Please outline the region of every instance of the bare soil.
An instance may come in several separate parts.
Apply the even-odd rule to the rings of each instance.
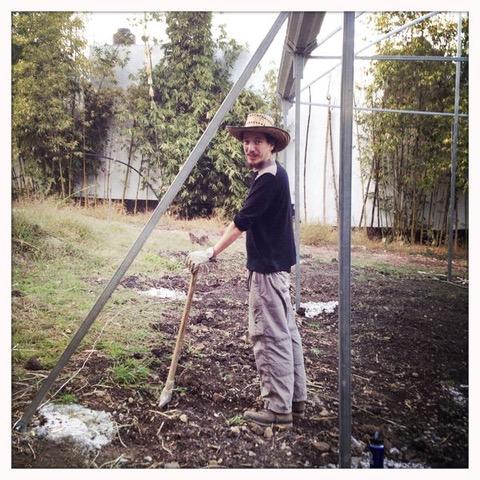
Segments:
[[[252,350],[246,339],[247,294],[242,253],[232,253],[199,278],[176,380],[176,391],[167,409],[160,411],[156,395],[145,389],[122,387],[110,382],[107,372],[112,363],[101,351],[95,351],[77,377],[66,387],[85,407],[110,411],[121,429],[110,445],[95,453],[78,452],[72,445],[56,446],[27,434],[13,433],[12,464],[15,468],[64,468],[87,467],[158,468],[164,467],[211,468],[331,467],[338,463],[338,312],[309,319],[298,315],[297,320],[303,341],[309,392],[306,418],[296,421],[292,430],[259,429],[242,422],[241,415],[246,408],[260,407],[259,386]],[[354,443],[352,457],[361,457],[370,435],[380,429],[385,437],[386,457],[405,462],[419,462],[428,467],[467,468],[468,461],[468,289],[449,284],[428,273],[428,269],[446,266],[441,260],[418,256],[380,254],[359,249],[354,255],[372,259],[376,254],[393,266],[415,265],[421,273],[394,273],[367,267],[353,267],[352,272],[352,435],[359,443]],[[302,301],[338,301],[338,264],[333,250],[306,248],[302,260]],[[148,382],[161,385],[165,380],[183,306],[180,302],[150,299],[167,305],[161,318],[152,318],[151,329],[163,336],[163,341],[149,346],[149,353],[135,353],[135,358],[150,357],[152,373]],[[122,282],[123,287],[138,290],[161,286],[187,292],[189,278],[186,273],[155,278],[144,276],[128,276]],[[36,388],[13,403],[13,420],[18,419],[34,395]],[[74,373],[86,359],[87,351],[79,351],[72,358],[65,373]],[[35,370],[30,381],[33,386],[38,384],[41,371]],[[456,271],[466,273],[465,263],[455,265]],[[25,385],[13,388],[14,395]]]

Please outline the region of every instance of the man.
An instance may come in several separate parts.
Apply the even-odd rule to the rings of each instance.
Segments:
[[[249,410],[244,413],[245,419],[265,426],[273,424],[286,427],[292,426],[293,417],[304,417],[306,394],[306,381],[301,340],[296,324],[289,291],[291,266],[295,264],[295,245],[292,224],[291,200],[287,172],[273,158],[273,153],[283,150],[291,140],[288,132],[275,126],[272,118],[266,114],[253,113],[248,115],[245,125],[241,127],[226,126],[229,133],[242,143],[248,167],[257,173],[244,205],[235,217],[215,246],[203,251],[191,252],[185,262],[192,272],[216,257],[246,231],[246,239],[249,294],[249,312],[248,333],[253,346],[256,365],[260,378],[262,399],[265,407],[261,411]]]

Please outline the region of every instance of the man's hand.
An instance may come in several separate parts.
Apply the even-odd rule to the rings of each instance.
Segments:
[[[197,271],[200,267],[202,265],[206,264],[210,261],[214,259],[214,251],[213,247],[211,247],[205,250],[191,252],[187,257],[186,262],[185,262],[188,269],[193,273]]]

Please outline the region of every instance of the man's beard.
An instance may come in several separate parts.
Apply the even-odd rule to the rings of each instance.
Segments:
[[[269,166],[274,162],[271,158],[267,160],[263,160],[259,162],[254,165],[250,164],[246,158],[245,161],[245,166],[250,170],[254,171],[258,171],[264,168],[265,167]]]

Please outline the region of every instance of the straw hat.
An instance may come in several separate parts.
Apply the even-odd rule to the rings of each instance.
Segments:
[[[250,113],[247,117],[244,127],[227,126],[226,128],[230,134],[240,141],[243,141],[243,134],[246,132],[255,132],[267,134],[275,140],[275,146],[272,153],[278,152],[284,149],[290,141],[290,135],[287,131],[275,126],[274,125],[274,121],[272,117],[266,114],[260,113]]]

